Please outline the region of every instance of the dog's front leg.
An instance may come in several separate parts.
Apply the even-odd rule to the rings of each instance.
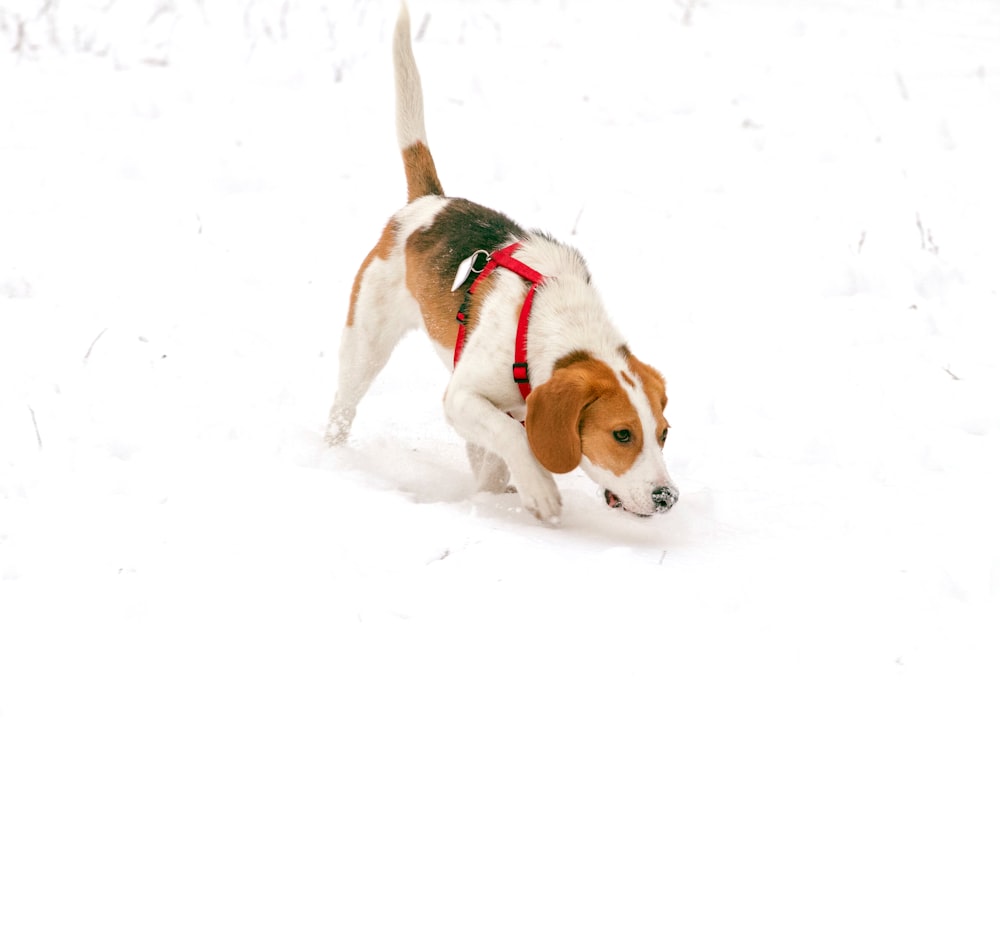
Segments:
[[[444,402],[445,416],[456,431],[470,444],[499,456],[507,465],[512,483],[519,494],[524,507],[543,522],[558,523],[561,510],[561,499],[553,476],[538,463],[531,451],[523,426],[481,395],[452,383],[446,393]]]

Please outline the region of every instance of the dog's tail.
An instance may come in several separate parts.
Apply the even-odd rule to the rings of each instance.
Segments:
[[[396,94],[396,120],[398,141],[403,157],[408,189],[408,202],[427,195],[445,195],[428,146],[424,120],[422,85],[411,45],[409,12],[406,3],[402,1],[395,29],[393,51]]]

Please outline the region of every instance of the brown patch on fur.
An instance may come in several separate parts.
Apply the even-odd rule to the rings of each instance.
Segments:
[[[434,341],[446,347],[453,347],[458,333],[457,312],[465,297],[462,290],[450,291],[460,263],[479,249],[491,252],[524,236],[525,232],[505,215],[462,199],[451,199],[428,226],[413,233],[406,242],[406,285],[420,306],[428,333]],[[472,297],[466,313],[467,332],[473,330],[490,287],[488,279]]]
[[[352,326],[354,322],[354,316],[357,299],[359,295],[364,273],[375,258],[384,259],[388,258],[395,242],[397,227],[394,221],[390,220],[386,225],[377,243],[365,258],[354,279],[348,310],[347,325]]]
[[[435,163],[428,147],[424,142],[419,141],[402,150],[402,154],[408,189],[408,202],[429,195],[444,196],[444,191],[437,174]]]
[[[577,467],[584,455],[593,463],[620,475],[628,471],[642,450],[643,433],[639,416],[613,370],[607,363],[582,352],[575,352],[560,360],[551,378],[533,390],[527,401],[526,431],[532,451],[543,466],[553,473],[566,473]],[[619,442],[614,432],[628,430],[629,442]]]

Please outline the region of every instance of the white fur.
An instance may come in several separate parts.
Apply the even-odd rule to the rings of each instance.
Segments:
[[[405,286],[405,242],[411,233],[428,225],[447,200],[440,197],[428,196],[409,204],[392,217],[399,231],[387,259],[374,258],[365,270],[356,302],[353,323],[346,325],[342,333],[339,360],[338,388],[330,413],[326,439],[330,445],[342,444],[348,437],[358,404],[404,334],[423,324],[419,306]]]
[[[410,19],[408,9],[404,1],[401,7],[394,34],[393,51],[396,95],[396,122],[399,147],[402,151],[418,142],[426,143],[427,139],[425,125],[421,79],[413,53],[410,35]]]

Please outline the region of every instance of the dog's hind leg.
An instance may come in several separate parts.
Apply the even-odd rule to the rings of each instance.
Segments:
[[[330,446],[342,444],[348,437],[359,403],[383,367],[402,336],[419,323],[419,309],[405,288],[403,266],[391,253],[394,234],[391,222],[379,242],[366,259],[355,280],[347,322],[343,330],[340,347],[338,385],[325,436]]]
[[[501,457],[478,445],[468,442],[466,444],[469,461],[476,480],[478,489],[485,492],[498,493],[512,492],[514,490],[509,484],[509,469]]]

